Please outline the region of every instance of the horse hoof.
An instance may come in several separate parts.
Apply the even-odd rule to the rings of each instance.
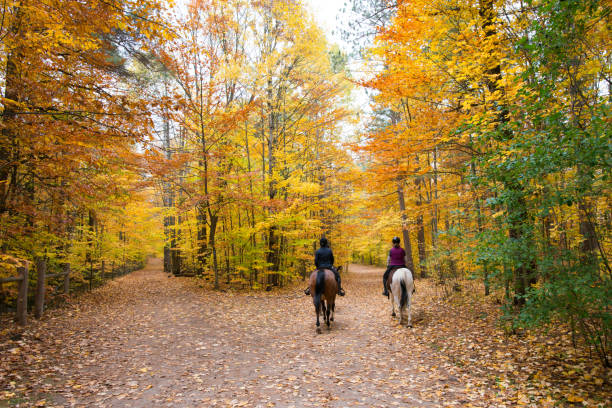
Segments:
[[[412,324],[408,324],[408,325],[409,328],[413,328],[413,325]]]
[[[394,317],[396,317],[396,313],[394,311],[391,316]]]

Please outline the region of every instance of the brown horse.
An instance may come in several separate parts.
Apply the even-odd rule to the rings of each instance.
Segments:
[[[317,318],[316,323],[317,329],[317,333],[320,333],[320,329],[319,314],[322,312],[324,320],[329,329],[331,325],[330,322],[334,320],[335,300],[338,289],[337,283],[333,271],[328,269],[319,269],[312,272],[309,279],[310,291],[315,308]],[[337,268],[340,272],[341,266]]]

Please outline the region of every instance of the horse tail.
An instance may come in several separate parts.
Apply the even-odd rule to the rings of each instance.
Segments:
[[[317,316],[321,309],[321,295],[320,293],[316,293],[313,298],[313,302],[315,307],[316,313],[317,311]]]
[[[317,272],[315,287],[315,295],[319,295],[319,296],[323,293],[324,289],[325,275],[325,270],[320,268]]]
[[[314,305],[318,313],[320,309],[321,303],[321,297],[323,293],[324,288],[325,272],[323,269],[319,269],[317,272],[314,295],[313,299]]]
[[[405,279],[403,276],[401,280],[400,279],[401,290],[400,309],[404,308],[407,304],[408,300],[408,294]]]

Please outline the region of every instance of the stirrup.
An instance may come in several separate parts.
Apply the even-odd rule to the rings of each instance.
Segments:
[[[384,290],[382,294],[383,296],[387,296],[388,298],[389,294],[388,290]]]
[[[310,287],[306,288],[304,291],[305,295],[309,295],[311,294],[310,291]]]
[[[344,289],[340,288],[338,291],[338,295],[341,296],[345,296],[345,292]]]

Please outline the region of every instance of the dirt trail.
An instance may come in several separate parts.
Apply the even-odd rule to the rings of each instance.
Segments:
[[[17,350],[12,349],[0,368],[13,375],[0,378],[0,384],[16,395],[3,402],[25,406],[37,403],[48,406],[170,407],[215,406],[341,407],[350,406],[458,406],[479,402],[464,392],[471,379],[451,375],[444,362],[419,334],[420,328],[428,324],[428,312],[424,306],[428,293],[417,288],[414,309],[418,319],[413,329],[398,326],[390,317],[388,301],[381,296],[381,269],[352,265],[343,283],[348,295],[337,300],[336,319],[331,330],[316,335],[312,299],[303,295],[300,287],[269,293],[219,293],[200,288],[193,279],[168,277],[162,272],[160,260],[154,260],[144,269],[118,279],[82,298],[71,308],[51,311],[42,322],[36,322],[25,332]]]

